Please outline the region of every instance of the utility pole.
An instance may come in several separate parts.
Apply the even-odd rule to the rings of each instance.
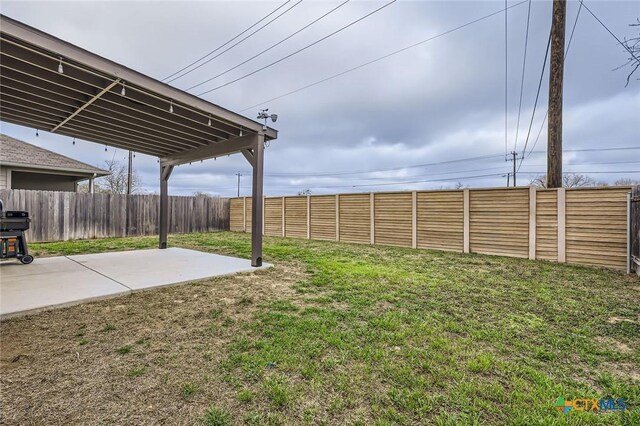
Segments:
[[[565,42],[566,0],[554,0],[551,33],[551,45],[548,112],[548,135],[547,188],[562,188],[562,123],[563,89],[564,56]]]
[[[510,185],[510,179],[511,173],[508,172],[506,175],[507,181],[506,186],[509,187]]]
[[[129,150],[128,165],[128,169],[127,188],[127,192],[126,192],[129,196],[132,192],[132,170],[133,152]]]
[[[511,153],[513,157],[512,162],[513,160],[513,186],[516,187],[516,174],[517,176],[516,164],[518,155],[516,151],[512,151]]]
[[[237,197],[241,196],[240,195],[240,179],[242,175],[241,172],[237,172],[236,174],[237,178]]]
[[[507,173],[507,187],[511,186],[510,185],[510,176],[513,176],[513,187],[516,187],[516,181],[517,167],[516,169],[518,154],[515,150],[510,153],[512,157],[509,161],[513,161],[513,172],[511,173]]]

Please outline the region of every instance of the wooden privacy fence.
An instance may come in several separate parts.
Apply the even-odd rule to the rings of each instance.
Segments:
[[[548,189],[526,188],[475,189],[281,197],[268,197],[264,199],[264,235],[279,236],[420,248],[471,252],[573,263],[604,266],[619,269],[627,269],[628,249],[627,200],[630,187]],[[251,198],[231,198],[230,207],[230,230],[251,232]]]
[[[159,195],[122,195],[22,190],[0,190],[0,199],[4,200],[6,210],[27,210],[32,218],[31,226],[27,234],[28,241],[35,242],[131,236],[153,235],[158,233],[159,215]],[[182,233],[212,231],[229,229],[229,200],[215,197],[173,196],[169,198],[169,233]]]

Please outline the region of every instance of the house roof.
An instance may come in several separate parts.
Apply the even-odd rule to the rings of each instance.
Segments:
[[[68,157],[25,142],[3,134],[0,137],[0,165],[24,168],[55,171],[78,175],[90,175],[105,176],[111,174],[107,171]]]

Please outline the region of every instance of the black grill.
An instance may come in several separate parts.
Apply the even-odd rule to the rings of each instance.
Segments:
[[[29,229],[31,220],[27,211],[4,211],[3,204],[0,199],[0,258],[4,259],[9,258],[16,258],[24,264],[28,264],[33,261],[33,257],[28,254],[28,250],[26,238],[23,232]]]

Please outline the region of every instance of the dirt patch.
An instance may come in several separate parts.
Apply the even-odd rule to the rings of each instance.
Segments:
[[[246,321],[253,318],[262,303],[282,298],[295,298],[294,284],[305,278],[304,269],[295,262],[283,262],[270,269],[139,293],[3,321],[0,328],[1,348],[0,354],[1,424],[192,424],[212,403],[232,410],[238,403],[235,391],[222,379],[219,364],[226,356],[227,344],[235,338],[247,334]]]
[[[636,323],[640,322],[640,317],[636,320],[629,318],[625,318],[613,316],[613,317],[608,318],[607,321],[610,324],[617,324],[623,322]]]
[[[633,349],[626,344],[609,337],[596,337],[595,340],[601,343],[610,348],[614,348],[616,351],[627,354],[633,352]]]

